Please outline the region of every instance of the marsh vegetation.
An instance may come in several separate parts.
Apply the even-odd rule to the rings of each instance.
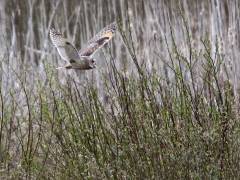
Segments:
[[[240,175],[240,161],[239,80],[240,76],[239,65],[240,50],[239,13],[240,4],[239,0],[193,1],[189,0],[173,1],[158,0],[144,1],[103,0],[93,1],[61,0],[49,1],[25,0],[13,1],[0,1],[0,17],[1,23],[0,36],[0,179],[237,179]],[[96,54],[97,68],[89,71],[61,70],[55,69],[65,63],[58,54],[49,37],[50,28],[59,29],[79,49],[99,31],[104,27],[114,21],[118,22],[118,31],[113,39]]]

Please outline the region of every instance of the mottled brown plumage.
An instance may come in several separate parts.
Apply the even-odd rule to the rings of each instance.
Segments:
[[[87,70],[95,68],[96,63],[92,56],[98,50],[113,37],[117,28],[117,24],[114,22],[109,25],[102,30],[97,34],[78,52],[76,48],[70,43],[68,39],[64,38],[62,34],[53,29],[50,30],[50,36],[53,43],[56,47],[60,56],[69,63],[65,65],[57,68],[58,69],[62,68],[71,69]]]

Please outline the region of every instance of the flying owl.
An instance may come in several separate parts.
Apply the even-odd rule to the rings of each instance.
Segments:
[[[70,69],[87,70],[95,68],[96,63],[93,57],[92,57],[95,52],[97,51],[114,36],[115,32],[117,28],[117,23],[115,22],[109,25],[102,30],[98,33],[79,51],[72,45],[68,39],[64,38],[62,34],[53,29],[50,30],[50,36],[53,43],[56,47],[60,56],[69,63],[66,63],[68,64],[58,67],[57,69],[63,68]]]

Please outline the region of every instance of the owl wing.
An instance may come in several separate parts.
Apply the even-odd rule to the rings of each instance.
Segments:
[[[60,56],[65,60],[69,62],[72,60],[76,61],[80,61],[81,60],[77,50],[69,41],[68,39],[64,38],[62,34],[53,29],[51,29],[50,32],[50,36],[53,43],[57,49]]]
[[[112,23],[106,27],[97,34],[85,45],[83,47],[79,52],[80,56],[91,56],[97,51],[106,43],[113,37],[117,28],[117,23],[115,22],[113,23]]]

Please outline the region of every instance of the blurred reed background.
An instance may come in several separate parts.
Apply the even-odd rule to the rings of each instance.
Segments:
[[[170,30],[170,24],[172,27],[173,35],[178,46],[185,55],[188,55],[186,31],[183,27],[183,21],[177,8],[174,1],[162,1],[158,0],[150,1],[131,1],[127,9],[127,1],[50,1],[52,2],[31,0],[27,1],[11,1],[1,1],[1,57],[18,72],[27,68],[29,71],[27,82],[33,86],[37,77],[45,81],[41,60],[43,59],[51,64],[54,68],[65,63],[57,53],[55,48],[50,40],[49,33],[50,28],[54,28],[60,30],[79,49],[99,31],[104,27],[119,18],[123,23],[123,28],[128,34],[128,29],[131,28],[136,54],[141,64],[144,63],[150,71],[152,67],[152,61],[159,74],[164,73],[171,77],[171,71],[167,72],[164,64],[156,56],[154,52],[158,53],[168,61],[169,57],[165,39],[169,42],[169,47],[172,48]],[[193,46],[198,50],[202,48],[199,38],[208,32],[210,37],[211,42],[216,42],[216,37],[219,39],[222,53],[226,54],[226,59],[231,65],[232,69],[231,73],[233,84],[238,84],[239,73],[237,57],[239,57],[239,1],[195,1],[193,4],[192,1],[182,0],[181,3],[186,21],[188,22],[191,33]],[[106,64],[103,53],[109,57],[107,52],[111,52],[113,56],[113,60],[107,59],[107,63],[112,60],[119,69],[125,64],[129,72],[135,69],[133,62],[129,58],[129,54],[127,51],[119,32],[117,32],[115,37],[102,50],[95,55],[99,68],[107,74]],[[82,86],[85,81],[83,77],[92,77],[100,89],[102,85],[98,70],[93,70],[84,72],[80,72],[60,70],[56,72],[62,81],[66,73],[70,74],[78,79]],[[9,72],[8,65],[2,61],[1,76],[1,83],[12,81],[11,77],[5,75]],[[128,14],[130,19],[130,27],[128,27]],[[212,49],[215,49],[215,43],[212,43]]]
[[[128,88],[123,90],[115,88],[129,81],[117,81],[133,77],[141,79],[134,58],[138,62],[144,75],[154,72],[161,85],[168,85],[175,82],[177,72],[173,69],[175,62],[181,69],[183,80],[191,85],[188,92],[195,92],[195,88],[202,91],[202,102],[210,105],[213,98],[208,92],[217,87],[221,91],[226,84],[230,84],[234,107],[234,118],[238,120],[239,102],[239,84],[240,31],[239,24],[240,0],[182,0],[178,1],[170,0],[136,0],[132,1],[118,0],[55,0],[51,1],[43,0],[2,0],[0,4],[0,66],[1,122],[0,137],[1,153],[0,157],[2,178],[48,179],[73,179],[87,177],[97,179],[132,179],[156,179],[160,178],[165,179],[177,178],[190,179],[195,177],[206,178],[223,178],[238,177],[239,157],[235,144],[229,159],[235,159],[234,164],[224,160],[224,152],[219,150],[219,156],[214,157],[215,148],[210,154],[211,145],[202,147],[215,161],[207,160],[197,164],[192,170],[190,161],[178,164],[179,160],[174,161],[170,153],[176,151],[180,158],[184,158],[185,147],[192,147],[188,144],[168,145],[175,138],[175,142],[180,142],[180,135],[172,136],[168,134],[170,126],[167,121],[161,121],[161,126],[167,129],[151,129],[151,137],[167,138],[155,146],[162,146],[151,151],[153,146],[149,144],[136,145],[133,141],[125,144],[115,139],[132,136],[141,137],[140,129],[136,130],[131,126],[133,122],[129,121],[121,127],[119,119],[121,113],[125,114],[127,119],[133,118],[121,107],[129,101],[131,94],[128,100],[119,102],[113,107],[115,97],[113,91],[128,91]],[[119,28],[112,40],[94,55],[97,62],[97,68],[89,71],[80,71],[60,69],[55,69],[65,63],[58,54],[48,34],[51,28],[59,30],[79,49],[103,28],[114,21],[118,22]],[[89,113],[98,113],[92,117],[93,122],[88,119],[88,123],[93,124],[85,127],[79,132],[80,144],[76,151],[72,152],[65,143],[74,140],[73,136],[63,142],[59,134],[54,130],[56,123],[47,119],[55,119],[55,109],[62,107],[73,107],[81,101],[73,99],[73,105],[65,104],[63,99],[69,99],[80,92],[82,96],[81,103],[88,108],[80,110],[87,113],[80,119],[85,119],[93,104],[88,104],[88,88],[94,88],[97,92],[97,102],[108,109],[103,116],[105,125],[99,124],[98,128],[105,126],[100,132],[92,132],[95,118],[100,110],[96,109]],[[108,159],[109,154],[98,155],[101,145],[101,138],[94,141],[90,138],[90,142],[96,145],[95,149],[90,146],[82,147],[88,136],[95,137],[95,133],[100,133],[108,144],[105,148],[114,154],[115,150],[120,147],[122,155],[119,161]],[[199,78],[194,75],[204,76],[205,67],[208,57],[213,57],[212,66],[217,66],[217,72],[210,79],[218,78],[219,81],[207,90],[202,88],[206,82],[203,78]],[[58,115],[60,124],[58,131],[66,132],[67,123],[79,117],[78,112],[70,114]],[[182,123],[194,117],[186,118],[181,117],[174,123],[174,127],[188,142]],[[163,98],[160,93],[152,89],[153,94],[158,104],[156,108],[162,106]],[[209,130],[201,125],[202,136],[210,138],[205,143],[213,144],[210,137],[206,135]],[[135,156],[130,154],[131,147],[125,153],[125,149],[130,144],[137,148]],[[131,130],[125,137],[123,129],[129,126]],[[42,103],[44,96],[47,108],[42,112]],[[147,121],[147,113],[136,118]],[[89,128],[92,133],[80,134],[85,130]],[[222,61],[218,64],[218,55],[222,55]],[[192,65],[190,61],[193,55],[196,60]],[[229,166],[225,170],[223,165],[226,161]],[[193,119],[191,123],[194,128],[197,123]],[[112,135],[110,139],[106,138],[106,132]],[[207,123],[205,127],[211,127],[217,121],[211,125]],[[209,43],[204,42],[204,36],[208,39]],[[232,137],[231,142],[235,141],[237,136]],[[202,164],[209,164],[206,170]],[[116,73],[119,73],[119,78],[114,78]],[[214,170],[214,162],[219,165]],[[64,120],[65,130],[61,129]],[[54,77],[57,83],[56,87],[53,82]],[[145,107],[153,105],[147,102]],[[67,161],[63,155],[69,155]],[[176,93],[166,88],[171,94]],[[172,109],[165,116],[170,116]],[[149,132],[144,127],[142,132]],[[217,97],[213,103],[218,104]],[[72,133],[72,131],[67,131],[66,135]],[[236,169],[228,173],[232,167]],[[138,87],[133,93],[138,93]],[[202,111],[203,115],[210,113]],[[189,155],[195,156],[189,150]],[[144,85],[151,85],[152,81]],[[73,149],[78,142],[74,142]],[[163,160],[166,154],[168,159]],[[190,105],[193,101],[187,101]],[[38,106],[41,111],[37,112]],[[221,107],[216,110],[222,111]],[[79,152],[83,152],[80,157]],[[144,136],[147,140],[148,135]]]

